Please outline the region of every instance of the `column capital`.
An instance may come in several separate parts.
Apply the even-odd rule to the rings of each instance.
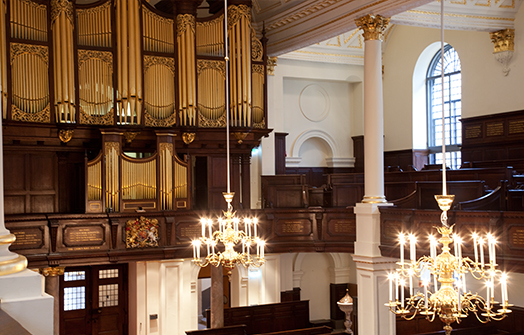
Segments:
[[[499,31],[491,32],[490,35],[491,40],[494,45],[494,53],[505,51],[514,51],[514,41],[515,33],[514,29],[505,29]]]
[[[363,30],[363,36],[365,41],[372,40],[378,40],[383,41],[383,34],[388,25],[390,21],[390,18],[386,18],[380,15],[375,15],[369,14],[359,18],[355,20],[356,25]]]
[[[40,274],[41,274],[46,277],[52,277],[64,275],[65,267],[48,267],[46,268],[40,268],[39,270]]]

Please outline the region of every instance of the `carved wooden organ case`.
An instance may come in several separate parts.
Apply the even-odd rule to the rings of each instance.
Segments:
[[[178,159],[173,138],[162,134],[162,128],[178,134],[182,132],[194,133],[226,127],[224,36],[224,9],[202,19],[196,16],[199,0],[172,1],[172,15],[152,7],[146,0],[101,0],[85,6],[70,0],[1,0],[0,13],[0,80],[3,119],[9,122],[20,122],[54,125],[58,127],[95,127],[101,129],[102,145],[98,158],[86,162],[86,212],[119,211],[141,207],[165,210],[189,207],[191,195],[189,163]],[[250,1],[241,1],[228,7],[228,45],[230,57],[230,125],[234,131],[247,132],[258,129],[267,131],[265,38],[258,39],[252,25]],[[122,153],[122,135],[127,127],[149,128],[156,137],[156,152],[148,158],[131,158]],[[107,129],[116,129],[117,136]]]

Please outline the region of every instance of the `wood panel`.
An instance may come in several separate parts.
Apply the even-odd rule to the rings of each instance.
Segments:
[[[11,214],[34,213],[52,213],[57,211],[58,207],[58,189],[57,158],[53,152],[31,153],[15,152],[6,150],[4,154],[5,214]]]

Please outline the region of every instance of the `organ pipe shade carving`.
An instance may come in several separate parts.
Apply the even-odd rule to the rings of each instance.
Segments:
[[[30,0],[10,0],[10,22],[11,38],[45,42],[48,40],[47,21],[48,10],[46,5],[37,3]]]
[[[253,117],[253,126],[256,128],[265,128],[265,123],[264,100],[264,83],[265,79],[264,72],[264,67],[261,65],[253,65],[252,79],[253,85],[253,105],[252,109]]]
[[[34,45],[11,43],[11,68],[12,90],[12,100],[13,120],[32,122],[50,122],[50,104],[49,90],[48,51],[47,47]]]
[[[84,50],[79,50],[79,71],[78,79],[79,81],[79,97],[81,116],[80,123],[108,125],[113,124],[112,111],[114,103],[113,86],[113,57],[112,52]]]
[[[52,18],[51,28],[53,36],[54,68],[54,98],[56,121],[58,122],[71,123],[75,122],[75,96],[74,67],[73,32],[72,3],[68,0],[51,0]]]
[[[122,200],[139,199],[156,199],[156,177],[157,173],[156,164],[156,155],[147,160],[141,159],[134,159],[122,154]]]
[[[252,102],[251,97],[251,60],[252,56],[251,49],[251,13],[249,7],[242,5],[238,6],[230,6],[228,9],[228,15],[231,19],[228,23],[229,48],[230,52],[230,89],[231,113],[230,118],[232,127],[251,127],[251,107]]]
[[[7,42],[6,29],[0,29],[0,81],[1,105],[2,109],[4,118],[7,118],[7,97],[8,93],[7,76],[7,68],[9,61],[7,51]],[[0,27],[6,27],[6,4],[4,0],[0,4]]]
[[[103,47],[111,48],[112,44],[111,11],[111,1],[106,1],[106,2],[98,6],[85,9],[77,9],[77,19],[78,41],[78,46]]]
[[[174,53],[174,21],[171,19],[163,17],[153,12],[144,5],[142,7],[143,44],[144,51],[168,53],[170,54]]]
[[[195,17],[187,13],[182,15],[177,15],[177,39],[178,61],[179,103],[179,111],[180,125],[185,126],[196,126],[196,67],[195,44]]]
[[[120,146],[118,142],[105,142],[105,190],[106,208],[116,212],[118,212],[120,208],[120,188],[119,175],[120,173],[119,164]]]
[[[117,124],[140,124],[142,116],[142,72],[141,43],[140,39],[139,0],[116,0],[117,51],[117,74],[118,78],[117,95]]]
[[[223,57],[224,55],[224,16],[223,14],[213,20],[205,21],[199,21],[196,25],[196,49],[197,55]]]
[[[182,199],[188,197],[188,164],[183,162],[179,158],[175,156],[175,167],[174,171],[175,179],[175,188],[174,193],[176,199]]]
[[[202,60],[198,60],[198,93],[199,101],[198,105],[200,118],[199,122],[199,126],[204,127],[225,127],[225,63],[222,61]]]
[[[144,104],[146,115],[146,125],[151,126],[170,126],[174,125],[176,121],[175,106],[175,63],[174,58],[148,56],[144,56],[144,83],[145,89],[144,100]]]

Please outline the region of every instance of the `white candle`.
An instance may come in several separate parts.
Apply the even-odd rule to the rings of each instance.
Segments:
[[[202,228],[202,237],[205,237],[205,227],[206,223],[205,219],[202,218],[201,220]]]
[[[196,256],[196,244],[195,242],[197,241],[193,241],[192,243],[193,249],[193,257],[194,259],[198,258]]]
[[[416,239],[414,235],[412,234],[409,235],[410,245],[410,254],[411,262],[415,262],[416,258]]]
[[[481,263],[481,267],[484,267],[484,256],[483,239],[481,238],[480,237],[479,242],[480,255]]]
[[[213,238],[212,233],[212,220],[208,220],[209,234],[210,238]]]
[[[493,255],[492,251],[493,251],[492,245],[493,243],[493,239],[491,234],[488,234],[487,237],[488,242],[489,260],[492,265],[493,259]]]
[[[404,242],[405,244],[404,234],[402,233],[399,234],[400,252],[400,265],[403,266],[404,262]]]
[[[393,275],[391,272],[389,275],[388,273],[389,287],[389,301],[391,304],[392,299],[393,283]]]
[[[214,256],[215,252],[215,247],[216,243],[214,241],[211,243],[212,249],[212,253]]]
[[[461,298],[460,289],[460,285],[458,285],[457,287],[457,291],[458,305],[458,309],[457,311],[459,314],[462,308],[461,307]]]
[[[207,255],[210,255],[210,244],[209,240],[206,244],[207,248]]]
[[[264,258],[264,253],[265,241],[261,241],[261,258]]]
[[[245,221],[246,232],[248,235],[249,238],[251,235],[251,226],[250,224],[251,220],[246,218]]]
[[[462,285],[463,291],[465,294],[467,290],[466,287],[466,279],[465,274],[462,274]]]
[[[506,273],[502,273],[500,281],[501,285],[501,289],[502,303],[503,309],[506,305],[507,301],[507,288],[506,283],[507,277]]]
[[[413,295],[413,270],[410,270],[409,276],[409,280],[410,294],[411,298]]]
[[[403,310],[404,307],[404,291],[405,281],[403,279],[400,281],[401,297],[401,306]]]
[[[496,239],[494,238],[492,239],[493,245],[492,244],[493,251],[492,251],[493,253],[493,264],[495,265],[497,264],[496,259]]]
[[[490,306],[490,285],[489,280],[486,284],[487,288],[487,309],[489,312]]]
[[[253,221],[254,232],[254,236],[257,237],[257,224],[258,222],[256,218],[254,218]]]
[[[475,233],[473,233],[474,245],[474,251],[475,259],[475,263],[478,263],[478,253],[477,249],[478,243],[478,235]]]
[[[424,306],[427,311],[428,308],[428,290],[427,292],[428,283],[427,281],[423,281],[424,291],[424,298],[425,296]]]
[[[436,249],[437,243],[436,238],[432,235],[431,234],[429,238],[430,240],[430,256],[433,260],[435,263],[436,259]]]
[[[398,293],[399,289],[399,277],[398,273],[396,274],[395,275],[395,300],[398,301],[399,297]]]

